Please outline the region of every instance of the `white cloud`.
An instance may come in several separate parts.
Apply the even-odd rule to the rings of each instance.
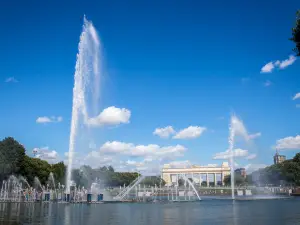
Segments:
[[[16,83],[19,81],[17,79],[13,77],[8,77],[10,78],[6,78],[5,82],[8,83]]]
[[[127,160],[126,164],[129,165],[136,165],[138,163],[136,161],[128,160]]]
[[[104,143],[100,149],[100,152],[106,154],[121,154],[129,156],[138,157],[142,157],[147,158],[148,162],[154,159],[164,159],[178,157],[183,156],[183,154],[186,150],[185,146],[180,145],[172,146],[159,147],[161,146],[155,144],[143,145],[135,145],[131,143],[127,143],[115,141],[111,142],[108,142]]]
[[[123,153],[128,152],[135,147],[132,143],[127,143],[115,141],[111,142],[108,142],[104,143],[100,149],[101,152],[106,153]]]
[[[168,138],[170,135],[175,133],[175,131],[172,126],[168,126],[164,128],[156,128],[154,132],[153,133],[153,134],[158,136],[162,138]]]
[[[50,118],[48,117],[38,117],[36,121],[36,123],[48,123],[52,122]]]
[[[63,118],[60,116],[57,117],[53,116],[49,117],[45,116],[41,117],[39,117],[36,119],[36,123],[49,123],[62,122]]]
[[[268,63],[262,67],[261,72],[262,73],[271,73],[275,67],[273,63],[274,62],[270,62]]]
[[[217,164],[208,164],[207,167],[217,167],[219,165]]]
[[[275,67],[280,68],[278,69],[283,69],[291,65],[296,61],[296,57],[292,55],[290,55],[289,58],[282,61],[278,60],[274,62],[272,61],[268,63],[264,66],[262,67],[261,72],[262,73],[271,73]]]
[[[81,158],[82,164],[83,165],[88,165],[92,167],[93,168],[99,168],[100,166],[111,165],[113,165],[112,164],[114,160],[111,156],[108,156],[100,154],[99,151],[90,151],[82,160]]]
[[[57,159],[58,157],[58,153],[54,150],[51,151],[43,154],[43,158],[46,159]]]
[[[213,157],[213,159],[229,159],[231,157],[232,153],[228,150],[227,150],[224,152],[216,153]],[[234,149],[233,153],[233,157],[235,158],[239,158],[248,156],[248,150],[244,150],[239,148],[238,149]]]
[[[162,166],[159,164],[151,161],[151,162],[148,161],[144,159],[141,161],[129,160],[125,161],[119,160],[113,160],[112,163],[109,164],[112,165],[116,171],[121,172],[129,172],[127,171],[136,172],[143,172],[145,175],[145,173],[149,175],[149,173],[152,175],[157,175],[160,173],[161,169]]]
[[[148,175],[159,175],[161,171],[162,165],[161,165],[157,163],[148,163],[144,161],[140,162],[136,162],[134,165],[127,165],[127,169],[126,167],[124,167],[128,170],[126,171],[130,170],[136,172],[136,171],[141,172]]]
[[[272,85],[272,82],[268,80],[264,82],[264,86],[267,87]]]
[[[298,94],[297,92],[293,98],[293,100],[299,99],[300,97],[300,91]]]
[[[255,154],[249,154],[246,158],[246,159],[251,160],[256,158],[258,156]]]
[[[206,129],[205,127],[195,126],[190,126],[187,128],[183,129],[178,132],[177,132],[175,136],[173,136],[173,139],[191,139],[200,137],[201,135]]]
[[[182,168],[191,167],[191,164],[189,160],[185,160],[183,161],[172,161],[168,163],[171,167],[172,168]]]
[[[97,116],[93,118],[88,119],[87,122],[88,125],[96,127],[98,126],[111,125],[118,125],[123,123],[127,123],[131,122],[129,120],[131,116],[131,111],[125,108],[117,108],[114,106],[112,106],[105,109]]]
[[[300,135],[298,135],[294,137],[291,136],[281,139],[278,140],[277,139],[275,148],[277,149],[284,150],[296,150],[300,149]]]
[[[79,168],[84,165],[87,165],[92,167],[93,168],[98,168],[102,166],[106,166],[113,165],[118,166],[119,162],[118,160],[117,162],[117,158],[113,158],[113,157],[108,155],[102,154],[98,151],[95,151],[93,150],[84,155],[77,153],[79,152],[74,152],[73,154],[73,158],[72,165],[73,163],[73,168]],[[65,155],[65,159],[64,161],[65,165],[68,165],[68,160],[69,152],[65,152],[64,155]]]
[[[125,163],[126,165],[134,168],[135,166],[138,170],[138,168],[140,169],[146,167],[146,162],[144,161],[139,162],[132,160],[127,160]]]
[[[55,163],[59,161],[59,156],[56,150],[50,150],[49,147],[42,147],[40,148],[35,148],[33,149],[33,153],[35,157],[40,159],[43,160],[48,161],[50,163]]]
[[[249,139],[253,139],[257,138],[261,136],[261,132],[256,132],[258,133],[251,134],[247,137],[249,137]]]
[[[286,68],[286,67],[291,65],[296,61],[296,57],[292,55],[290,55],[288,59],[281,61],[281,63],[278,59],[275,63],[275,65],[278,65],[280,69],[282,69]]]

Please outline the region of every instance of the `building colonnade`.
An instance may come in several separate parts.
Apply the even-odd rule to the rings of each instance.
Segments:
[[[162,179],[166,182],[167,185],[178,184],[180,177],[184,176],[188,178],[191,178],[193,183],[196,184],[202,185],[202,182],[206,182],[206,186],[209,186],[212,182],[215,186],[220,185],[224,185],[224,178],[228,175],[230,175],[230,168],[227,162],[226,162],[219,166],[193,166],[186,168],[172,168],[169,164],[165,164],[162,170],[162,174],[161,175]]]

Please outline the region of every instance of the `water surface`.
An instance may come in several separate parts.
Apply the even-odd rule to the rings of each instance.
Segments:
[[[0,224],[10,225],[25,224],[73,225],[89,224],[118,225],[183,225],[198,225],[202,224],[213,225],[223,224],[226,225],[283,225],[288,224],[293,225],[300,224],[300,199],[282,199],[280,200],[265,200],[245,201],[215,200],[204,200],[200,202],[174,203],[121,203],[99,204],[87,204],[37,203],[0,203]]]

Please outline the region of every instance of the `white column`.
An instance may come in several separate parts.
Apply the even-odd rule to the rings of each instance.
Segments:
[[[202,179],[201,181],[202,177],[201,179],[201,173],[199,173],[199,184],[201,188]]]
[[[206,173],[206,177],[207,187],[209,187],[209,180],[208,173]]]
[[[224,185],[224,173],[222,171],[221,176],[221,181],[223,187]]]
[[[217,177],[215,172],[214,175],[214,185],[217,186]]]

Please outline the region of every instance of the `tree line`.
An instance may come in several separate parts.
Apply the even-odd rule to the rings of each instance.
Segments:
[[[79,168],[72,171],[72,177],[75,183],[81,186],[91,186],[91,184],[97,180],[100,185],[106,187],[112,187],[127,186],[141,175],[135,172],[115,172],[113,166],[104,166],[93,170],[90,166],[83,166]],[[155,176],[151,177],[147,177],[139,184],[149,186],[154,186],[165,185],[165,183],[160,177]]]
[[[0,180],[1,182],[9,177],[10,175],[21,176],[25,177],[29,184],[32,186],[34,182],[34,177],[38,177],[41,183],[41,184],[45,185],[47,183],[50,172],[52,172],[56,181],[59,182],[64,182],[65,170],[66,168],[63,162],[60,162],[52,165],[45,161],[38,158],[33,158],[26,155],[26,151],[23,145],[22,145],[12,137],[8,137],[0,141]]]
[[[256,184],[261,185],[267,185],[269,184],[278,186],[281,185],[287,185],[300,186],[300,153],[298,153],[292,158],[294,159],[287,160],[281,163],[272,165],[254,172],[251,175],[251,181]]]
[[[265,186],[269,185],[276,186],[291,186],[289,185],[296,186],[300,186],[300,153],[298,153],[292,158],[294,159],[287,160],[281,163],[272,165],[255,171],[245,177],[241,176],[239,173],[235,173],[235,185],[246,185]],[[231,175],[225,177],[224,181],[226,185],[230,185]]]
[[[35,177],[38,177],[42,185],[47,185],[49,175],[52,171],[56,183],[65,184],[66,167],[63,162],[61,162],[54,164],[50,164],[46,161],[38,158],[33,158],[26,155],[26,151],[23,145],[22,145],[12,137],[8,137],[0,141],[0,184],[11,175],[22,176],[26,179],[31,186],[33,186]],[[75,183],[78,185],[86,187],[90,187],[93,182],[97,179],[100,184],[105,187],[112,187],[128,185],[140,175],[134,172],[116,172],[112,166],[105,166],[93,169],[89,166],[83,166],[72,171],[72,177]],[[144,180],[141,184],[154,186],[160,184],[164,185],[164,181],[159,177],[152,177]]]

